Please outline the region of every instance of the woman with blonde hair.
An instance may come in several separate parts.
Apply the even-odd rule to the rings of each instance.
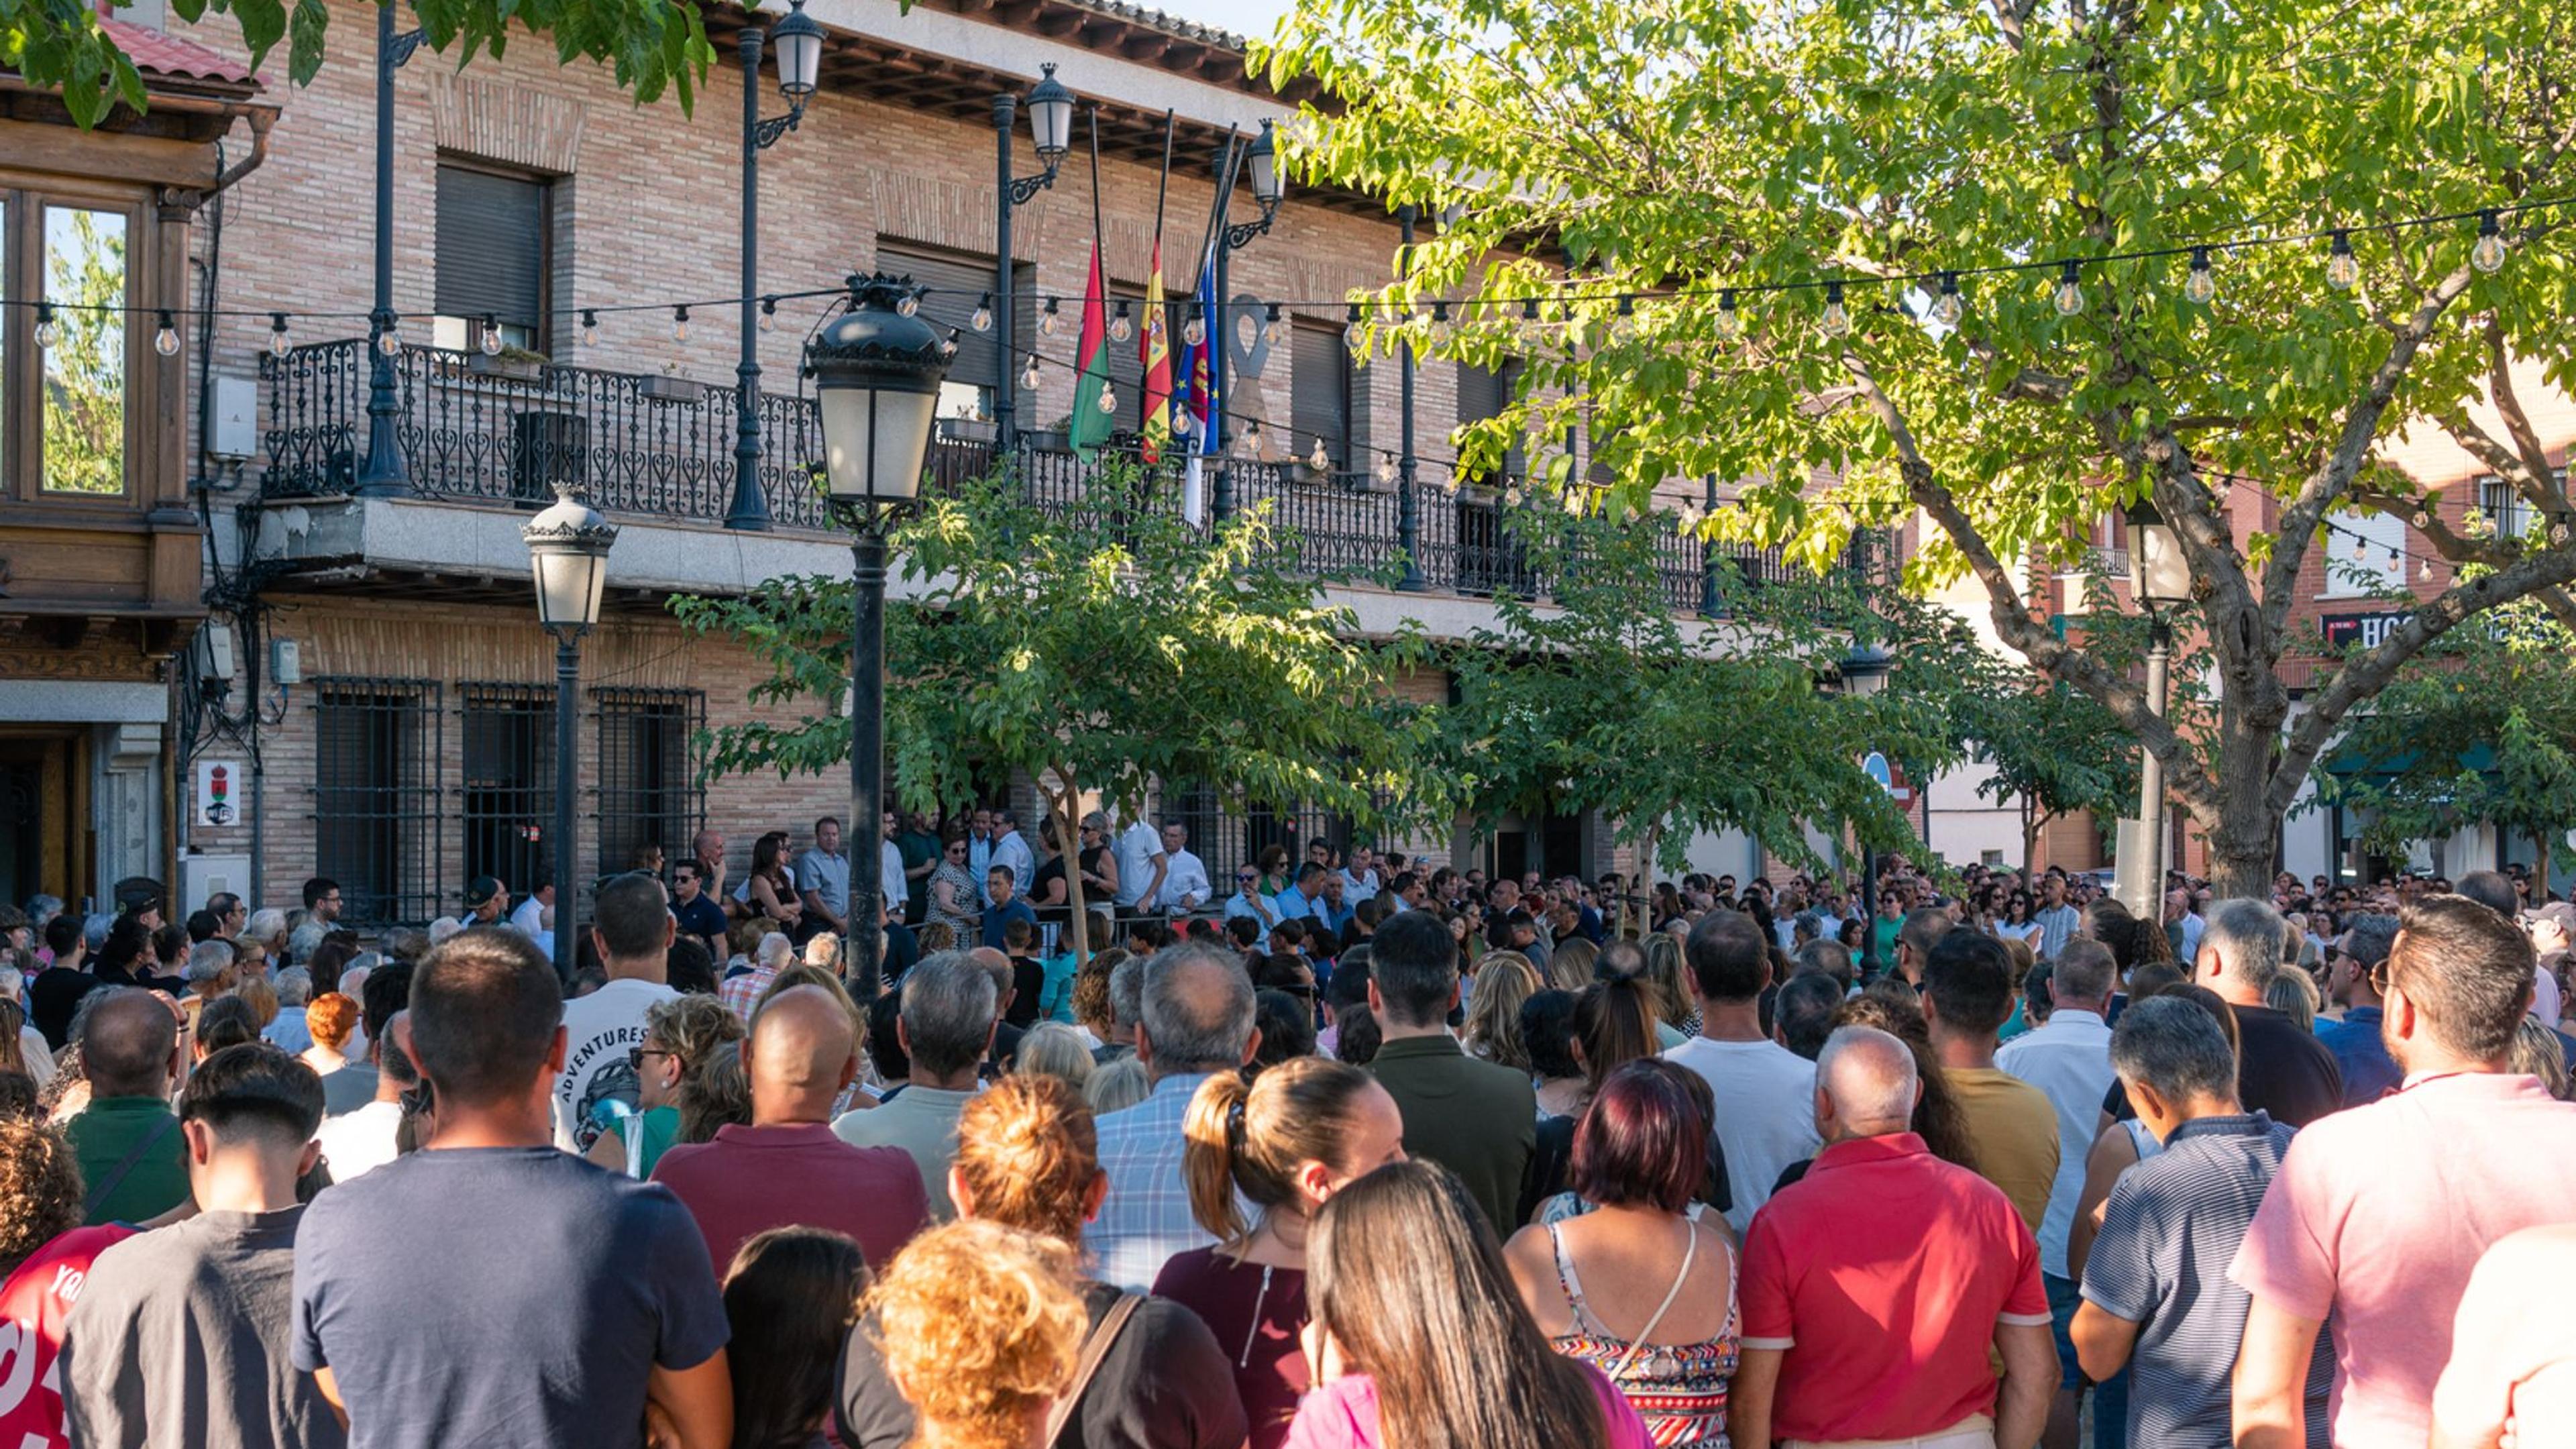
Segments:
[[[1526,1073],[1531,1070],[1531,1058],[1521,1033],[1520,1016],[1522,1004],[1543,987],[1540,975],[1524,954],[1514,951],[1498,951],[1487,954],[1478,965],[1460,1043],[1469,1055]]]
[[[1433,1163],[1408,1161],[1388,1165],[1347,1185],[1318,1211],[1308,1248],[1316,1386],[1301,1403],[1285,1443],[1291,1449],[1549,1449],[1649,1449],[1652,1441],[1626,1398],[1590,1365],[1554,1352],[1524,1307],[1485,1216],[1454,1175]]]
[[[716,998],[704,995],[684,995],[654,1003],[645,1012],[644,1041],[627,1053],[638,1084],[639,1106],[634,1113],[611,1122],[585,1154],[592,1163],[637,1179],[649,1178],[664,1151],[682,1138],[681,1083],[713,1062],[719,1047],[742,1040],[746,1029],[732,1011]]]
[[[1082,1338],[1102,1334],[1094,1377],[1070,1388],[1059,1411],[1068,1444],[1139,1443],[1195,1449],[1241,1449],[1246,1425],[1225,1357],[1204,1323],[1176,1305],[1086,1278],[1074,1286],[1089,1326]],[[957,1149],[948,1174],[949,1195],[960,1218],[1034,1234],[1072,1254],[1106,1196],[1109,1178],[1100,1166],[1093,1117],[1074,1088],[1055,1076],[1016,1075],[1002,1078],[967,1104],[957,1120]],[[844,1350],[836,1402],[838,1435],[847,1449],[898,1449],[933,1441],[929,1407],[902,1390],[886,1358],[898,1350],[901,1324],[884,1315],[851,1336]],[[901,1273],[904,1258],[951,1229],[938,1229],[906,1248],[888,1274]]]
[[[966,1221],[934,1229],[909,1243],[868,1291],[863,1305],[871,1324],[864,1329],[888,1382],[913,1421],[906,1441],[923,1449],[1041,1449],[1053,1442],[1062,1418],[1057,1405],[1075,1379],[1086,1329],[1083,1301],[1076,1290],[1075,1253],[1061,1242],[993,1223]]]
[[[335,991],[325,993],[309,1002],[306,1021],[314,1043],[300,1055],[300,1059],[319,1074],[326,1076],[349,1065],[343,1049],[359,1023],[361,1014],[359,1003],[348,996]]]
[[[1185,1118],[1183,1172],[1194,1220],[1221,1243],[1176,1255],[1165,1263],[1153,1291],[1195,1311],[1226,1352],[1250,1426],[1252,1449],[1277,1449],[1309,1381],[1300,1338],[1306,1324],[1306,1244],[1313,1215],[1338,1187],[1402,1156],[1402,1116],[1392,1097],[1360,1067],[1316,1057],[1299,1057],[1268,1068],[1248,1088],[1235,1073],[1219,1073],[1199,1085]],[[1246,1201],[1258,1212],[1250,1223],[1241,1214]]]
[[[1700,1015],[1686,976],[1683,942],[1667,932],[1655,932],[1642,942],[1646,961],[1645,978],[1652,987],[1661,1023],[1679,1033],[1684,1040],[1698,1036],[1701,1024]]]
[[[1589,940],[1578,937],[1559,945],[1550,953],[1546,970],[1548,982],[1556,988],[1578,993],[1594,982],[1599,951]]]

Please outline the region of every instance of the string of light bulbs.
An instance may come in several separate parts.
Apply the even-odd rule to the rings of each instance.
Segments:
[[[1370,318],[1397,311],[1438,324],[1454,309],[1500,315],[1517,306],[1522,323],[1572,325],[1577,307],[1609,303],[1624,318],[1638,305],[1716,297],[1715,330],[1723,341],[1740,339],[1746,326],[1737,303],[1751,297],[1821,291],[1820,330],[1833,339],[1849,335],[1854,325],[1848,293],[1852,288],[1926,292],[1925,316],[1944,327],[1956,327],[1966,314],[1966,283],[1984,277],[2053,273],[2052,305],[2062,317],[2086,312],[2085,272],[2121,263],[2188,258],[2181,295],[2196,306],[2213,303],[2217,291],[2216,258],[2269,248],[2327,243],[2324,279],[2333,291],[2349,291],[2360,282],[2361,267],[2352,236],[2476,223],[2469,261],[2483,274],[2500,272],[2510,251],[2503,220],[2536,212],[2559,211],[2566,224],[2576,224],[2576,196],[2500,202],[2460,211],[2278,234],[2249,234],[2081,256],[2060,256],[1895,272],[1713,282],[1684,288],[1602,288],[1580,282],[1539,293],[1521,289],[1480,292],[1418,304],[1379,297],[1277,298],[1219,304],[1260,308],[1274,343],[1285,326],[1285,313],[1342,307],[1354,346]],[[196,309],[8,298],[4,305],[37,310],[40,346],[51,346],[62,312],[155,314],[155,351],[176,355],[178,317],[268,319],[272,352],[291,352],[291,322],[376,321],[372,311],[251,308]],[[670,313],[674,340],[688,339],[691,309],[721,309],[756,303],[761,330],[769,330],[780,303],[842,295],[838,284],[760,294],[566,306],[580,321],[585,341],[597,341],[602,317],[643,313]],[[990,328],[993,293],[961,288],[923,288],[922,296],[978,297],[972,324],[978,333]],[[1040,326],[1051,337],[1065,304],[1085,301],[1075,293],[1030,293],[1042,307]],[[378,340],[398,350],[400,323],[440,315],[432,311],[395,311]],[[1130,340],[1132,298],[1113,299],[1112,340]],[[478,328],[477,345],[490,354],[501,350],[497,320],[486,314]],[[1174,300],[1190,329],[1204,329],[1200,304],[1185,295]]]

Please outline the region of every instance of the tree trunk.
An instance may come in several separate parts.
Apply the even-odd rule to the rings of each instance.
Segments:
[[[2536,907],[2549,899],[2553,851],[2550,833],[2545,830],[2535,831],[2534,840],[2537,852],[2536,887],[2532,893],[2531,904]]]
[[[2021,831],[2023,846],[2023,873],[2026,883],[2036,877],[2036,845],[2040,831],[2040,822],[2036,816],[2034,802],[2025,794],[2021,799]]]
[[[2260,810],[2240,810],[2217,829],[2206,832],[2211,851],[2209,882],[2214,895],[2221,899],[2244,898],[2269,901],[2280,845],[2281,819]]]
[[[1088,962],[1087,911],[1084,898],[1077,813],[1080,796],[1069,773],[1059,767],[1056,772],[1060,787],[1059,791],[1047,792],[1050,811],[1056,822],[1058,842],[1067,844],[1072,859],[1068,861],[1065,876],[1070,917],[1068,927],[1077,972]]]

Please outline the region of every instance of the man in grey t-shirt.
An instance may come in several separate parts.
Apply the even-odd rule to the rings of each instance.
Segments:
[[[436,948],[414,978],[409,1007],[411,1052],[433,1095],[435,1132],[428,1146],[323,1193],[308,1211],[295,1245],[293,1357],[346,1412],[356,1447],[500,1443],[633,1449],[642,1444],[648,1404],[671,1422],[682,1445],[722,1445],[732,1431],[726,1317],[703,1237],[670,1190],[612,1174],[553,1147],[552,1087],[567,1050],[557,979],[548,961],[516,931],[466,931]]]
[[[97,1258],[67,1324],[58,1369],[67,1431],[74,1443],[180,1449],[202,1446],[271,1445],[284,1449],[335,1449],[347,1440],[342,1424],[311,1378],[295,1369],[288,1352],[294,1245],[302,1214],[295,1183],[316,1161],[311,1139],[322,1114],[323,1091],[313,1070],[273,1045],[253,1042],[218,1051],[197,1067],[181,1096],[179,1115],[197,1217],[121,1241]]]

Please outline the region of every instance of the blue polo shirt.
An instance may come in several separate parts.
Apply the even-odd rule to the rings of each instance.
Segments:
[[[2381,1032],[2383,1009],[2377,1006],[2357,1006],[2349,1008],[2342,1022],[2319,1021],[2315,1035],[2335,1057],[2343,1079],[2343,1106],[2350,1107],[2374,1102],[2402,1085],[2404,1074],[2387,1051]]]

